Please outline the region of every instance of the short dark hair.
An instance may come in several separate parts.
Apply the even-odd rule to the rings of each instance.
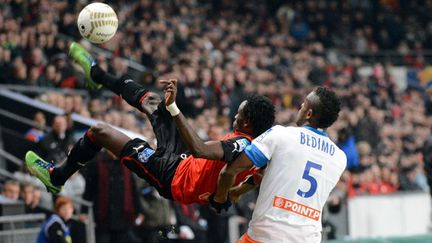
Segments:
[[[315,117],[316,127],[325,129],[329,127],[337,120],[341,107],[340,101],[335,92],[325,87],[321,86],[315,90],[315,94],[316,94],[320,100],[313,105],[313,112],[315,113]]]
[[[270,99],[264,96],[254,94],[247,97],[247,102],[243,110],[246,121],[247,119],[251,123],[253,128],[252,135],[256,137],[268,130],[273,125],[275,118],[275,110],[274,106],[270,100]]]

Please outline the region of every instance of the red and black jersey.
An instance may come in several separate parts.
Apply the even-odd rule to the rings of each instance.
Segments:
[[[249,144],[252,139],[251,136],[239,132],[235,132],[225,136],[221,142],[224,152],[224,156],[223,160],[213,160],[198,158],[194,158],[193,156],[189,156],[185,159],[181,161],[176,170],[172,181],[171,188],[172,195],[174,200],[183,204],[198,203],[203,204],[208,203],[207,198],[216,191],[218,177],[220,172],[225,165],[235,160],[241,153],[245,147]],[[257,173],[258,169],[254,167],[238,174],[234,185],[237,185],[243,181],[249,176]]]

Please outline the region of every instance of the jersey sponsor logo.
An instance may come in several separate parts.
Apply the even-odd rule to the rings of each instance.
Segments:
[[[150,156],[151,157],[155,152],[156,151],[150,148],[145,148],[142,152],[138,153],[138,157],[139,161],[143,163],[147,163]]]
[[[231,152],[242,152],[246,147],[249,143],[250,142],[246,139],[245,138],[237,140],[234,144],[234,150]]]
[[[311,219],[317,221],[320,219],[321,214],[320,210],[315,209],[313,208],[299,203],[282,197],[275,196],[273,204],[273,207],[276,207],[284,210],[289,211],[294,213]]]

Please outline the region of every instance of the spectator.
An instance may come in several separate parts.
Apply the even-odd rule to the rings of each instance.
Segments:
[[[65,184],[63,189],[61,193],[60,194],[67,197],[81,199],[83,195],[85,190],[85,186],[86,182],[84,177],[78,172],[71,176],[71,177]],[[75,205],[75,207],[77,206],[79,205]]]
[[[367,194],[367,186],[362,178],[362,171],[359,169],[355,169],[357,170],[352,171],[349,178],[347,192],[349,198],[355,197],[355,196]]]
[[[327,240],[337,239],[336,238],[336,233],[337,229],[332,223],[327,220],[326,214],[338,214],[343,206],[344,202],[344,198],[346,198],[344,187],[343,179],[342,177],[342,181],[338,182],[335,188],[330,194],[328,199],[327,200],[327,207],[323,209],[327,209],[327,210],[323,212],[323,238]]]
[[[425,173],[427,177],[427,181],[430,189],[431,187],[432,189],[432,134],[429,134],[429,135],[425,142],[424,143],[422,152],[423,154],[423,160]],[[429,191],[432,197],[432,190]]]
[[[177,226],[178,232],[176,232],[178,235],[178,239],[175,243],[201,243],[208,242],[208,239],[206,242],[205,229],[206,231],[205,225],[206,226],[204,219],[200,215],[199,206],[194,204],[187,205],[183,205],[175,202],[171,202],[174,204],[174,208],[177,222]]]
[[[0,77],[0,83],[4,84],[10,82],[11,76],[10,69],[11,71],[11,51],[7,49],[0,47],[0,71],[2,74]]]
[[[105,151],[96,156],[96,158],[88,164],[86,171],[86,185],[83,199],[93,202],[94,215],[96,226],[96,243],[136,242],[137,238],[133,235],[132,228],[135,223],[141,224],[145,219],[141,207],[133,178],[130,171],[123,166],[111,153]],[[85,220],[89,209],[83,206],[81,219]]]
[[[393,193],[398,190],[398,185],[396,184],[394,180],[394,175],[395,177],[396,173],[392,171],[389,167],[385,166],[384,165],[381,169],[381,182],[380,186],[379,191],[381,194],[388,194]]]
[[[148,184],[145,180],[138,179],[136,180],[140,193],[140,202],[143,209],[143,213],[145,216],[144,220],[142,224],[136,228],[135,232],[140,238],[141,242],[163,243],[168,241],[168,235],[172,230],[172,224],[171,220],[174,214],[174,212],[170,205],[169,201],[160,196],[154,188]]]
[[[19,199],[20,191],[20,186],[18,181],[13,180],[10,180],[6,181],[3,188],[2,193],[3,196],[12,200],[17,200]]]
[[[340,130],[339,129],[338,140],[338,145],[345,153],[347,157],[347,168],[351,170],[357,168],[360,164],[359,157],[358,153],[354,136],[349,133],[348,128],[344,128]]]
[[[39,206],[40,200],[40,189],[36,190],[36,189],[32,184],[28,183],[23,183],[22,185],[21,183],[20,195],[20,199],[24,202],[25,212],[27,214],[35,214],[42,213],[46,215],[46,216],[50,216],[52,213],[51,211],[46,209]],[[40,225],[39,223],[35,222],[27,222],[26,225],[28,227],[39,227]]]
[[[40,147],[39,145],[40,153],[44,156],[50,161],[54,161],[54,163],[61,163],[67,156],[68,151],[69,151],[74,143],[72,136],[68,133],[67,128],[67,119],[63,116],[56,116],[53,120],[52,127],[52,131],[45,136],[40,142]]]
[[[207,230],[207,242],[211,243],[215,243],[219,242],[224,243],[229,242],[229,236],[226,232],[229,230],[229,225],[228,221],[230,216],[233,216],[233,211],[230,209],[228,213],[217,214],[208,207],[201,207],[201,213],[202,217],[206,220]]]
[[[302,19],[302,18],[298,13],[294,18],[293,24],[292,25],[290,31],[293,37],[299,40],[305,40],[308,36],[310,29],[308,23]]]
[[[27,66],[22,62],[21,58],[17,58],[14,60],[13,69],[13,73],[11,79],[12,84],[19,85],[24,85],[26,84],[27,76]]]
[[[53,199],[52,194],[46,191],[44,186],[42,182],[40,182],[37,178],[32,176],[28,173],[27,168],[28,167],[24,166],[18,171],[14,172],[14,177],[19,181],[25,183],[23,184],[29,183],[35,186],[34,187],[35,196],[33,199],[34,203],[31,204],[39,206],[42,208],[47,209],[52,209],[53,207]],[[43,188],[42,192],[41,188]]]
[[[42,71],[46,63],[46,58],[44,57],[44,53],[42,49],[38,47],[33,49],[32,48],[30,56],[26,62],[28,65],[37,67],[38,68]]]
[[[44,136],[45,134],[44,128],[45,129],[46,122],[45,115],[41,112],[36,112],[33,119],[34,125],[34,127],[29,130],[26,134],[25,136],[27,140],[38,143]]]
[[[55,66],[58,71],[59,78],[59,82],[55,85],[56,87],[67,88],[77,88],[82,85],[80,84],[79,84],[77,79],[74,75],[73,70],[69,64],[66,53],[61,53],[54,55],[52,58],[54,62]]]
[[[32,201],[33,203],[34,191],[34,187],[32,184],[28,183],[25,183],[21,185],[20,190],[20,197],[23,201],[25,205],[26,213],[30,212]]]
[[[376,108],[371,107],[370,109],[359,109],[358,111],[359,121],[356,127],[355,126],[356,132],[356,138],[360,141],[365,141],[369,143],[372,148],[376,148],[378,144],[379,138],[378,140],[379,128],[380,128],[376,119],[377,113]],[[366,99],[361,102],[363,102],[362,107],[370,106],[370,101]]]
[[[46,87],[54,87],[59,81],[59,76],[58,74],[55,66],[51,64],[50,64],[46,66],[45,70],[45,74],[43,77],[42,81],[41,86]]]
[[[51,213],[51,211],[49,209],[49,207],[44,207],[41,202],[42,197],[41,190],[39,187],[35,186],[32,187],[34,187],[32,200],[28,206],[31,213],[45,213],[46,215],[50,215]]]
[[[406,191],[417,191],[421,190],[421,189],[420,185],[416,182],[416,176],[417,174],[415,165],[411,165],[409,166],[404,167],[401,169],[400,178],[400,186],[401,190]]]
[[[66,197],[58,197],[55,203],[55,213],[47,219],[43,225],[36,241],[38,243],[68,243],[72,242],[70,234],[70,228],[68,225],[68,223],[71,218],[73,214],[73,205],[72,200]]]

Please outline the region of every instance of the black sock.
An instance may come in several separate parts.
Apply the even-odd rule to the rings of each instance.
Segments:
[[[77,171],[83,167],[85,163],[92,159],[101,149],[101,147],[97,145],[93,142],[90,133],[89,129],[84,136],[77,142],[71,150],[66,160],[63,164],[59,166],[54,168],[51,173],[51,180],[54,185],[62,185]]]
[[[97,83],[101,84],[105,87],[111,90],[113,87],[117,79],[117,78],[101,69],[98,65],[95,65],[91,67],[91,69],[90,74],[93,81],[94,81]],[[119,93],[112,91],[119,95]]]
[[[121,96],[127,103],[136,108],[142,111],[141,103],[142,99],[148,90],[144,89],[141,85],[133,81],[130,76],[124,75],[118,79],[114,76],[102,70],[99,66],[96,65],[91,67],[91,76],[94,81],[101,84],[116,94]]]

